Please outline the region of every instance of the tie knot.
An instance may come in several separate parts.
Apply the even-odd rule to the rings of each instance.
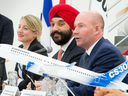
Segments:
[[[61,60],[63,52],[64,52],[61,48],[58,53],[58,60]]]
[[[86,60],[87,60],[89,56],[86,52],[84,58]]]
[[[61,54],[61,56],[64,51],[61,49],[60,49],[58,54]]]

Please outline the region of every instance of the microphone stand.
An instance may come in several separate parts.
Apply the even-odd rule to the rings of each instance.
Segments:
[[[31,90],[34,90],[35,85],[34,85],[32,81],[31,82]],[[31,79],[34,80],[34,74],[30,73]]]
[[[28,77],[26,78],[29,78],[31,82],[31,89],[34,90],[35,85],[33,79],[34,81],[34,74],[30,73],[31,77],[22,70],[24,69],[21,69],[20,65],[19,67],[23,73],[24,74]]]

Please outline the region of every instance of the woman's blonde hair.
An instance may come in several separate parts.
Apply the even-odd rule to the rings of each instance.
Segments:
[[[40,37],[42,33],[42,24],[41,20],[37,17],[33,15],[28,15],[24,16],[20,19],[23,20],[28,29],[32,31],[33,32],[34,32],[38,31],[39,33],[37,37],[36,38],[39,42],[40,38]]]

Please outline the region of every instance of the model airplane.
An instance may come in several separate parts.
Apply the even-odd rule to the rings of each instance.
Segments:
[[[54,77],[63,78],[71,80],[85,85],[92,86],[108,87],[109,88],[121,89],[125,91],[128,89],[128,85],[122,82],[123,78],[127,75],[128,71],[128,61],[125,62],[121,64],[115,68],[106,73],[100,74],[102,73],[97,73],[86,69],[75,66],[74,67],[75,63],[70,64],[60,61],[44,56],[27,50],[9,45],[4,44],[0,44],[0,56],[7,59],[12,60],[16,62],[21,63],[27,66],[27,70],[34,73],[39,75],[43,75],[43,73],[48,74]]]

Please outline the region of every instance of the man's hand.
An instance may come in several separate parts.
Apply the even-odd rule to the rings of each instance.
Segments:
[[[39,91],[41,91],[41,85],[42,81],[35,81],[36,90]]]
[[[27,86],[26,90],[31,90],[31,82],[29,82]]]
[[[6,85],[8,84],[4,83],[2,85],[2,91],[4,89],[5,85]]]
[[[121,91],[122,90],[116,89],[104,88],[100,87],[96,87],[95,91],[94,92],[94,96],[128,96],[128,95]]]

